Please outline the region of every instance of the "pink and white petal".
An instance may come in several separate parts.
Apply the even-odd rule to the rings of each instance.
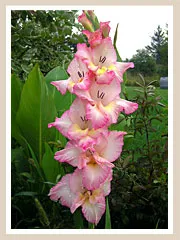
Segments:
[[[83,204],[85,200],[85,196],[84,195],[80,193],[81,194],[77,194],[76,198],[74,200],[70,209],[71,213],[74,213],[76,209],[82,205],[83,205]]]
[[[66,137],[68,137],[68,131],[71,125],[72,125],[72,121],[70,119],[69,114],[69,110],[67,111],[65,111],[61,117],[62,118],[57,118],[56,117],[55,122],[51,123],[48,124],[48,128],[54,127]]]
[[[113,79],[115,78],[115,74],[114,71],[107,71],[103,74],[97,75],[96,78],[96,83],[99,84],[110,84]]]
[[[101,111],[99,107],[96,105],[92,106],[89,102],[86,107],[87,116],[87,120],[88,119],[92,121],[92,127],[95,129],[101,128],[107,126],[107,125],[109,122],[109,118],[106,113]]]
[[[70,78],[66,80],[52,81],[51,84],[55,86],[60,93],[64,95],[66,92],[67,91],[69,82],[71,79]]]
[[[109,131],[104,132],[103,130],[102,132],[100,132],[97,136],[96,140],[96,144],[95,144],[94,148],[97,153],[97,156],[101,155],[101,154],[104,149],[105,147],[106,149],[107,143],[107,139],[106,135],[108,135],[105,133]]]
[[[109,105],[103,106],[101,104],[101,111],[105,112],[109,118],[109,122],[108,125],[113,124],[111,123],[116,123],[120,112],[121,112],[121,108],[119,106],[116,101],[113,101],[108,104]]]
[[[133,102],[128,101],[123,99],[120,99],[116,100],[116,102],[120,108],[120,111],[125,113],[126,114],[130,114],[137,110],[138,108],[138,104]]]
[[[89,89],[92,83],[92,81],[90,77],[88,76],[91,75],[87,73],[83,79],[75,84],[73,88],[73,94],[74,92],[75,94],[74,89],[78,89],[87,90]]]
[[[73,92],[76,96],[82,100],[85,100],[93,103],[92,97],[91,96],[89,92],[89,90],[79,89],[81,88],[75,87],[73,90]]]
[[[105,196],[109,195],[111,191],[111,187],[112,175],[112,169],[111,172],[110,172],[108,177],[106,181],[100,186],[100,188],[103,194],[103,196]]]
[[[70,175],[69,182],[69,186],[72,192],[76,194],[76,193],[80,193],[84,192],[84,188],[82,182],[82,171],[77,168],[76,169],[73,173],[73,174]]]
[[[68,138],[72,140],[78,140],[87,136],[88,132],[88,128],[84,129],[84,130],[80,128],[80,126],[76,124],[73,124],[69,127],[68,132]]]
[[[102,40],[101,44],[97,46],[92,49],[93,61],[94,65],[99,65],[100,67],[102,66],[109,67],[111,64],[116,62],[117,58],[116,53],[114,48],[110,37],[107,37]],[[100,60],[105,57],[105,61],[101,62],[100,61]]]
[[[75,57],[71,62],[68,67],[67,71],[70,75],[73,82],[75,83],[79,82],[78,81],[81,77],[82,75],[82,79],[83,77],[86,73],[87,71],[88,73],[88,69],[85,63],[84,63],[79,59],[78,59]]]
[[[105,211],[105,197],[102,201],[95,204],[90,204],[90,203],[87,199],[82,206],[82,211],[84,216],[88,222],[95,223],[97,225]]]
[[[119,96],[121,89],[120,85],[116,78],[112,80],[110,84],[98,84],[95,82],[92,84],[89,90],[92,100],[96,101],[97,102],[101,101],[104,106],[108,105],[111,102],[118,96]]]
[[[134,63],[132,62],[117,62],[115,65],[117,69],[117,72],[120,77],[123,77],[124,72],[128,69],[130,68],[134,68]]]
[[[51,197],[49,198],[54,201],[59,201],[61,204],[70,208],[72,205],[75,195],[71,190],[69,181],[70,181],[71,174],[66,174],[68,175],[63,176],[60,182],[56,184],[52,189],[51,187],[49,194],[47,195]]]
[[[92,138],[91,137],[87,135],[88,136],[85,136],[79,139],[79,143],[78,144],[84,151],[88,149],[89,148],[93,149],[95,144],[96,144],[96,139]]]
[[[79,59],[85,63],[86,64],[90,64],[88,63],[92,62],[92,60],[91,49],[87,47],[85,43],[79,44],[81,43],[77,44],[77,52],[75,53],[75,57]]]
[[[87,124],[86,111],[86,101],[84,100],[79,99],[81,98],[76,98],[73,102],[71,106],[69,112],[70,110],[69,116],[72,122],[73,123],[78,125],[80,129],[84,129],[87,128]]]
[[[110,172],[110,168],[113,168],[114,166],[114,164],[110,163],[112,162],[104,158],[97,155],[97,157],[94,153],[94,157],[95,159],[97,164],[102,168],[106,170],[107,170],[107,166],[109,169],[108,169]]]
[[[83,186],[84,186],[89,190],[93,190],[99,188],[101,184],[105,182],[107,177],[108,177],[110,169],[109,167],[105,166],[103,168],[99,165],[96,163],[88,163],[86,167],[82,169],[82,177]]]
[[[79,165],[79,161],[81,161],[80,154],[81,156],[82,150],[74,144],[70,142],[68,142],[68,143],[64,149],[56,152],[54,157],[55,159],[56,160],[60,162],[66,162],[71,165],[75,167],[77,167]]]
[[[111,162],[115,161],[120,155],[122,151],[122,148],[124,144],[124,135],[127,133],[125,132],[111,131],[108,136],[107,139],[107,144],[106,149],[105,147],[102,153],[101,151],[101,156]]]

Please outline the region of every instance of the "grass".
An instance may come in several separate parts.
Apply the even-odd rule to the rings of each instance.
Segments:
[[[165,105],[169,104],[168,103],[168,89],[161,89],[158,87],[156,87],[156,89],[155,93],[160,96],[161,96],[161,102]],[[127,86],[126,89],[128,96],[129,99],[133,99],[138,95],[136,94],[140,94],[134,89],[140,89],[140,87],[132,86]]]

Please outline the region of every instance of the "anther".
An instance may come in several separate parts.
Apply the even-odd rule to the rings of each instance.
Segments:
[[[100,56],[99,62],[100,62],[104,63],[106,61],[106,57],[104,56],[105,57]]]

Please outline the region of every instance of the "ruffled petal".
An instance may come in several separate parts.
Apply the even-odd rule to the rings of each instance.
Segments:
[[[124,144],[124,136],[126,133],[127,132],[110,131],[107,138],[107,143],[106,148],[103,149],[101,153],[100,153],[102,157],[106,159],[110,162],[112,162],[116,160],[120,155],[122,151],[122,148]]]
[[[57,118],[56,117],[55,122],[51,123],[48,124],[48,128],[54,127],[66,137],[68,137],[68,131],[70,127],[72,124],[72,122],[69,117],[69,110],[67,111],[65,111],[61,117],[62,118]]]
[[[106,126],[109,121],[109,119],[106,113],[105,113],[101,111],[101,107],[97,105],[97,104],[93,106],[92,105],[88,103],[86,107],[87,115],[86,114],[87,118],[87,119],[91,120],[92,124],[92,127],[95,129],[101,128],[105,126]],[[102,103],[98,104],[100,105]]]
[[[88,149],[89,148],[93,149],[94,146],[96,142],[96,139],[93,138],[87,135],[87,136],[80,138],[78,144],[84,151]]]
[[[70,208],[72,205],[73,201],[75,197],[75,193],[73,192],[72,191],[70,187],[70,180],[71,174],[68,174],[63,177],[62,177],[61,181],[56,184],[52,189],[51,187],[49,194],[47,195],[51,197],[49,198],[54,201],[59,201],[61,204]]]
[[[75,53],[75,57],[76,57],[82,61],[86,64],[90,64],[88,63],[92,62],[92,60],[91,49],[87,47],[85,43],[79,44],[81,43],[77,44],[77,52]]]
[[[105,196],[109,195],[111,191],[111,187],[112,175],[112,169],[110,173],[109,171],[109,175],[106,180],[100,187],[101,190],[103,194],[103,196]]]
[[[82,182],[82,171],[77,168],[76,169],[73,173],[74,174],[71,174],[69,181],[69,185],[72,192],[75,193],[80,193],[84,192],[84,188]]]
[[[124,72],[128,69],[130,68],[134,68],[134,63],[132,62],[117,62],[115,65],[117,69],[118,70],[116,70],[119,76],[122,77],[123,77]]]
[[[87,199],[82,206],[82,211],[84,216],[88,222],[95,223],[97,225],[105,211],[105,198],[102,198],[101,202],[95,203],[97,204],[91,204]]]
[[[116,101],[114,101],[110,102],[108,105],[104,106],[101,106],[102,110],[100,111],[102,111],[109,117],[109,121],[108,125],[113,124],[111,123],[116,123],[120,112],[121,112],[121,108],[119,106]]]
[[[63,96],[66,92],[68,88],[68,83],[69,85],[70,78],[66,80],[52,81],[51,84],[55,86],[60,93],[61,91],[61,93]]]
[[[65,148],[62,150],[56,152],[54,157],[55,159],[56,160],[60,162],[66,162],[71,165],[75,167],[76,167],[80,164],[81,165],[83,164],[78,162],[82,160],[80,157],[80,156],[82,152],[82,150],[76,146],[74,142],[68,142]]]
[[[126,114],[130,114],[137,110],[138,108],[138,104],[133,102],[128,101],[123,99],[120,99],[115,102],[119,105],[120,108],[120,111],[122,111]]]
[[[93,190],[99,188],[102,183],[104,183],[109,174],[110,168],[106,166],[102,167],[96,163],[88,163],[86,167],[82,169],[83,183],[84,186],[89,190]]]
[[[115,78],[115,74],[114,71],[105,71],[105,73],[101,74],[98,75],[97,73],[96,79],[96,83],[99,84],[110,84],[113,79]]]

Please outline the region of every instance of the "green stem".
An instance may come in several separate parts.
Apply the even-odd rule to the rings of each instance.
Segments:
[[[88,229],[95,229],[95,225],[93,223],[89,223],[88,221]]]

